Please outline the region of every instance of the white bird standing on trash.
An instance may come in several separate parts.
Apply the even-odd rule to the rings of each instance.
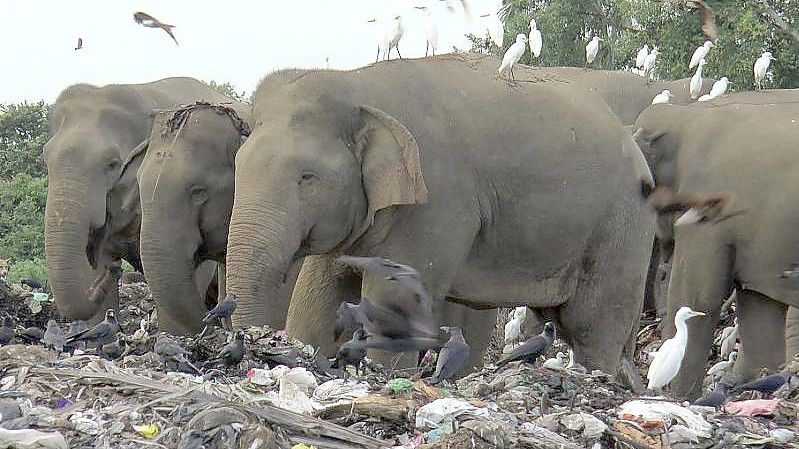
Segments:
[[[597,36],[594,36],[589,43],[585,46],[586,52],[586,67],[591,64],[592,64],[598,53],[599,49],[599,42],[603,40]]]
[[[647,78],[651,77],[653,73],[658,54],[660,54],[657,47],[653,47],[652,51],[645,57],[643,65],[644,74],[643,76]]]
[[[776,60],[772,55],[772,53],[767,51],[763,53],[755,62],[753,67],[754,77],[754,82],[756,90],[762,90],[762,82],[766,75],[772,60]]]
[[[704,42],[704,44],[696,48],[693,54],[689,63],[689,69],[692,69],[698,65],[700,60],[706,57],[710,50],[714,45],[710,40]]]
[[[532,55],[537,58],[540,57],[541,52],[543,43],[541,31],[537,29],[537,24],[535,20],[531,18],[530,23],[529,44]]]
[[[728,87],[729,82],[727,77],[722,77],[713,84],[710,91],[709,96],[713,99],[718,97],[724,94]]]
[[[640,69],[644,69],[644,62],[649,53],[649,49],[648,44],[644,44],[644,45],[638,52],[636,56],[635,62],[635,66]]]
[[[387,44],[386,55],[385,59],[390,61],[390,53],[393,48],[395,48],[397,52],[400,59],[402,59],[402,57],[398,47],[398,45],[404,33],[404,28],[401,16],[397,15],[393,19],[391,31],[388,35]]]
[[[559,351],[555,356],[544,361],[542,365],[543,368],[547,368],[553,370],[564,370],[569,362],[569,357],[564,353]]]
[[[690,81],[690,98],[696,100],[700,96],[703,83],[702,73],[702,69],[706,62],[704,59],[701,59],[698,64],[697,69],[695,73],[692,77]]]
[[[489,13],[479,16],[487,19],[487,23],[486,27],[490,38],[492,42],[500,48],[502,48],[504,43],[504,24],[495,13]]]
[[[528,37],[521,33],[516,36],[516,42],[510,46],[504,55],[501,65],[498,70],[501,75],[506,71],[510,71],[511,79],[515,80],[515,78],[512,70],[515,63],[519,62],[525,51]]]
[[[684,306],[679,309],[675,315],[675,322],[676,332],[673,338],[664,341],[654,356],[647,373],[648,383],[648,389],[651,390],[661,389],[669,383],[678,374],[684,355],[688,340],[688,332],[686,320],[692,317],[705,315],[704,313],[693,311],[690,307]]]
[[[737,357],[737,351],[732,351],[729,355],[728,359],[723,361],[718,362],[711,367],[707,372],[707,376],[714,376],[718,374],[722,374],[732,367]]]
[[[414,8],[421,10],[425,15],[425,21],[424,26],[427,42],[425,57],[429,56],[427,51],[432,50],[432,55],[435,56],[438,45],[438,28],[433,18],[431,9],[425,6],[417,6]]]
[[[669,104],[672,97],[673,96],[669,89],[665,89],[660,93],[655,96],[652,101],[652,105],[661,104]]]

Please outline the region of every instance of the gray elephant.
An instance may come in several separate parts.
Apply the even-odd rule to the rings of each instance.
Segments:
[[[148,145],[140,147],[142,160],[137,176],[142,214],[141,219],[141,257],[158,310],[159,326],[175,333],[195,333],[202,328],[201,320],[206,311],[205,297],[196,287],[195,274],[200,263],[209,260],[224,263],[230,215],[233,205],[234,163],[236,151],[249,133],[251,121],[250,105],[229,100],[224,105],[202,102],[162,111],[155,118]]]
[[[771,91],[762,95],[750,93],[734,94],[709,102],[689,106],[657,105],[643,112],[637,121],[635,135],[650,164],[657,184],[687,194],[730,195],[729,214],[739,211],[747,212],[713,225],[697,224],[674,227],[670,217],[659,218],[658,232],[666,239],[673,238],[675,243],[668,294],[668,324],[666,335],[674,333],[673,316],[682,304],[706,312],[708,317],[695,318],[688,323],[690,339],[681,371],[671,384],[677,395],[698,395],[721,305],[736,285],[739,289],[736,304],[740,339],[744,351],[736,363],[736,371],[745,378],[752,378],[764,366],[774,369],[785,360],[786,346],[785,322],[787,307],[799,305],[799,292],[788,280],[780,278],[782,272],[799,259],[799,235],[794,231],[799,215],[790,188],[799,178],[799,166],[795,162],[796,141],[799,136],[795,123],[799,118],[799,106],[792,102],[796,94]]]
[[[102,318],[105,309],[118,307],[116,269],[122,259],[128,260],[136,269],[142,269],[139,254],[139,196],[134,170],[123,171],[123,167],[137,163],[128,159],[134,149],[148,138],[155,112],[159,109],[200,100],[219,102],[227,99],[200,81],[189,78],[170,78],[145,84],[111,85],[100,87],[83,84],[72,85],[60,94],[49,116],[51,138],[43,148],[48,170],[49,182],[45,216],[45,244],[48,278],[59,311],[65,318],[90,320]]]
[[[573,344],[578,361],[589,367],[615,373],[625,344],[638,321],[654,229],[654,216],[640,199],[640,179],[652,179],[646,163],[632,138],[599,98],[561,83],[510,84],[495,77],[497,61],[472,55],[449,55],[383,63],[351,71],[283,71],[266,77],[254,96],[255,129],[237,154],[235,199],[229,234],[227,288],[239,298],[234,321],[239,325],[267,322],[269,310],[262,305],[275,297],[293,260],[309,255],[383,256],[418,268],[439,308],[445,298],[476,309],[526,305],[542,309],[558,323],[565,339]],[[408,293],[378,276],[366,274],[360,286],[360,293],[382,307],[391,302],[409,316],[419,315],[419,304]],[[307,296],[293,295],[286,329],[313,310],[317,301],[334,304],[338,294],[323,298],[311,294],[319,290],[337,293],[341,277],[324,277],[323,270],[315,273],[321,288],[306,287]],[[331,316],[319,321],[330,328]],[[303,286],[305,264],[297,284]]]

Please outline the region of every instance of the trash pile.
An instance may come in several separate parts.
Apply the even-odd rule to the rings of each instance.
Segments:
[[[124,354],[113,361],[96,355],[91,348],[60,353],[17,337],[0,349],[0,448],[230,448],[254,449],[429,448],[677,448],[766,447],[799,448],[794,424],[799,413],[799,381],[794,377],[772,395],[759,399],[746,392],[720,408],[692,406],[662,397],[647,397],[635,393],[604,373],[565,364],[568,357],[533,366],[513,362],[497,370],[492,364],[457,381],[432,386],[411,373],[389,370],[368,360],[360,375],[335,368],[313,348],[264,326],[244,329],[245,356],[241,362],[228,366],[220,361],[208,363],[235,337],[218,327],[194,337],[165,336],[157,333],[154,304],[145,283],[122,285],[118,318],[124,333]],[[30,326],[41,326],[57,316],[51,302],[43,301],[37,313],[30,306],[30,294],[12,289],[12,294],[0,294],[0,315],[11,315],[18,331]],[[653,326],[639,333],[639,367],[646,364],[646,351],[651,351]],[[155,350],[156,343],[168,337],[176,361],[183,357],[189,363],[170,363],[163,350]],[[568,349],[557,343],[546,356]]]

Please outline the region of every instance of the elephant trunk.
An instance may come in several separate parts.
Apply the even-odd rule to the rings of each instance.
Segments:
[[[89,186],[78,183],[51,182],[48,191],[45,215],[45,249],[47,261],[47,276],[56,305],[63,316],[72,320],[78,319],[89,320],[101,314],[105,308],[115,306],[110,304],[108,295],[99,296],[93,294],[94,282],[105,274],[105,266],[97,264],[97,260],[102,231],[102,225],[93,224],[89,212]],[[96,262],[94,267],[89,263],[90,256]],[[101,215],[105,213],[103,203]]]
[[[233,319],[237,326],[267,324],[277,329],[284,328],[289,299],[285,286],[289,270],[301,245],[302,233],[296,219],[283,208],[276,206],[264,206],[266,202],[241,198],[246,196],[237,191],[229,232],[227,255],[227,291],[237,296],[237,309]]]
[[[195,254],[199,246],[199,230],[194,229],[189,225],[181,226],[173,222],[167,226],[162,223],[154,223],[144,214],[142,222],[141,237],[141,256],[149,285],[157,306],[159,329],[174,334],[191,334],[199,332],[203,327],[202,318],[206,311],[204,294],[200,294],[194,279],[196,268]],[[169,234],[167,229],[179,229],[180,238],[172,238],[176,234]]]

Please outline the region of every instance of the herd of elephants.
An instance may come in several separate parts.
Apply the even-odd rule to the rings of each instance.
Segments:
[[[779,275],[799,259],[799,89],[732,93],[701,104],[690,100],[688,80],[653,81],[628,72],[516,66],[514,83],[496,76],[497,58],[474,54],[451,54],[427,58],[382,62],[354,70],[281,70],[264,77],[249,104],[234,101],[192,78],[170,78],[143,84],[68,87],[60,94],[49,116],[51,137],[43,149],[49,173],[45,228],[48,280],[59,311],[67,319],[100,320],[106,309],[118,307],[117,269],[123,258],[145,274],[156,302],[159,329],[176,334],[198,333],[204,314],[223,292],[236,294],[235,326],[270,325],[328,353],[334,353],[333,324],[339,303],[365,297],[377,304],[398,301],[407,317],[422,313],[412,294],[376,275],[359,273],[334,261],[338,255],[379,256],[417,268],[434,298],[436,321],[462,327],[476,364],[480,362],[495,326],[497,307],[529,306],[542,321],[551,319],[582,365],[614,374],[633,344],[647,290],[667,316],[666,335],[674,332],[673,315],[684,304],[708,315],[689,321],[689,343],[680,373],[670,385],[675,396],[698,395],[722,304],[737,289],[736,311],[742,349],[735,372],[751,379],[765,366],[774,369],[799,349],[799,288]],[[674,215],[658,215],[642,196],[642,184],[701,194],[730,194],[745,213],[716,224],[673,225]],[[668,288],[657,289],[657,266],[671,263]],[[650,105],[653,97],[666,88],[674,94],[671,104]],[[705,94],[714,80],[705,79]]]

